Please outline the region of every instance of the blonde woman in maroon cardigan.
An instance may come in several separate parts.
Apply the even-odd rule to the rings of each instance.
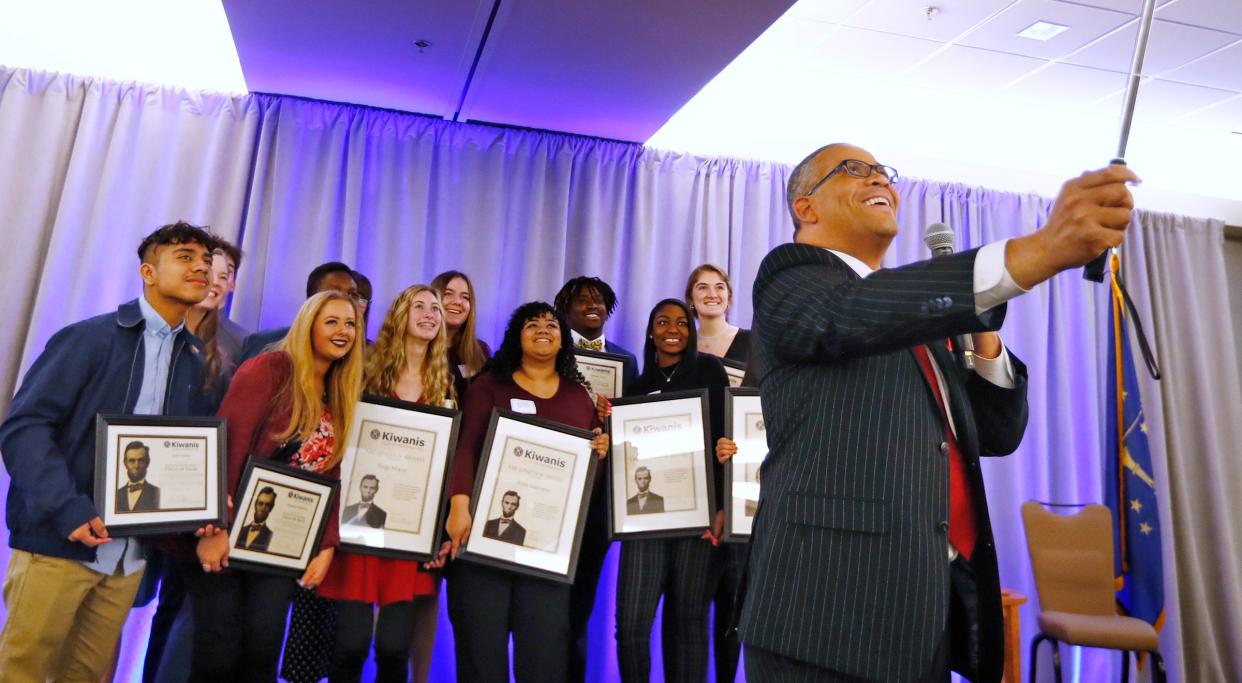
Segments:
[[[344,442],[335,438],[346,433],[361,392],[363,362],[358,327],[361,318],[354,299],[333,290],[312,295],[301,307],[288,334],[275,351],[262,354],[244,363],[235,374],[218,414],[228,419],[228,488],[235,494],[246,457],[275,458],[326,476],[338,476]],[[228,571],[228,536],[205,537],[199,541],[197,553],[204,572],[187,577],[196,618],[191,681],[274,681],[284,635],[286,615],[296,585],[314,589],[326,575],[339,540],[335,509],[326,527],[321,550],[299,580],[248,572]]]

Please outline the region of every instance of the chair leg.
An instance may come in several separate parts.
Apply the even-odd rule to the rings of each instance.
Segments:
[[[1128,683],[1129,679],[1129,669],[1130,665],[1129,663],[1130,659],[1128,650],[1121,650],[1122,658],[1121,683]]]
[[[1151,651],[1152,662],[1153,668],[1152,679],[1154,683],[1166,683],[1166,674],[1164,661],[1158,651]]]
[[[1038,648],[1041,642],[1047,639],[1043,633],[1039,633],[1032,640],[1030,648],[1030,658],[1029,683],[1036,683],[1036,677],[1038,657]]]
[[[1050,638],[1049,641],[1052,643],[1053,651],[1054,679],[1055,683],[1063,683],[1062,679],[1061,656],[1060,657],[1059,641]]]

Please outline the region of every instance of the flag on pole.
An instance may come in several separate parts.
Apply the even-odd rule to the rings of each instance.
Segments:
[[[1165,615],[1164,607],[1162,553],[1156,490],[1145,421],[1130,340],[1129,327],[1131,323],[1119,278],[1119,259],[1115,254],[1112,259],[1111,298],[1111,322],[1109,329],[1105,456],[1105,501],[1113,516],[1114,562],[1118,604],[1125,614],[1149,622],[1158,630],[1163,626]]]

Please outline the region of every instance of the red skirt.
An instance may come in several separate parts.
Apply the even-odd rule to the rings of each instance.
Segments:
[[[435,595],[439,573],[421,570],[417,562],[337,551],[324,580],[318,588],[318,593],[326,599],[356,601],[383,606],[399,602],[409,601],[418,596]]]

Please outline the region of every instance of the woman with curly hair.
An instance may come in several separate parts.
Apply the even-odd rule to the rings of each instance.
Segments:
[[[420,570],[417,562],[342,552],[333,564],[318,593],[337,602],[337,626],[330,681],[359,681],[372,643],[373,629],[377,682],[408,681],[407,655],[416,632],[422,642],[428,640],[419,630],[431,629],[429,638],[434,643],[438,573]],[[449,369],[443,311],[437,291],[426,285],[413,285],[402,292],[390,308],[382,324],[377,341],[367,356],[364,377],[365,393],[435,406],[454,405],[458,393]],[[448,551],[447,542],[438,561],[426,565],[423,570],[439,569]],[[419,619],[420,613],[428,611],[427,604],[433,617],[428,621]],[[378,605],[378,618],[373,614]]]
[[[464,413],[451,476],[451,507],[446,529],[450,536],[452,557],[456,556],[471,527],[470,498],[492,409],[508,410],[519,404],[540,417],[574,427],[593,430],[597,435],[591,447],[603,457],[608,451],[608,436],[600,428],[608,403],[593,404],[568,340],[568,323],[546,302],[532,302],[521,305],[511,316],[501,346],[482,373],[473,382],[463,404]],[[514,671],[517,681],[566,681],[571,641],[569,617],[570,585],[469,563],[453,563],[448,570],[448,607],[456,638],[457,677],[462,681],[498,683],[509,680],[508,640],[511,633],[514,641]]]
[[[217,413],[228,420],[227,468],[229,492],[235,494],[247,457],[276,460],[330,477],[338,477],[345,439],[360,395],[363,370],[362,346],[358,341],[359,312],[353,298],[335,291],[325,291],[308,298],[300,309],[290,329],[275,350],[254,357],[240,366]],[[229,546],[227,534],[201,538],[196,552],[204,572],[187,575],[195,618],[194,650],[190,681],[275,681],[288,610],[296,585],[312,589],[322,582],[331,565],[339,538],[335,508],[328,520],[320,551],[297,582],[290,578],[246,571],[226,571]]]
[[[706,619],[718,561],[714,549],[723,526],[723,511],[716,511],[713,526],[700,537],[628,540],[622,542],[617,585],[617,634],[619,667],[622,681],[648,681],[651,675],[650,636],[657,607],[663,595],[663,650],[664,680],[671,682],[699,682],[707,679],[708,643]],[[628,396],[702,389],[709,390],[709,426],[714,444],[722,433],[724,394],[729,379],[719,358],[699,351],[689,306],[677,299],[664,299],[652,309],[646,331],[643,374],[624,392]],[[716,501],[722,501],[723,470],[715,467]]]

